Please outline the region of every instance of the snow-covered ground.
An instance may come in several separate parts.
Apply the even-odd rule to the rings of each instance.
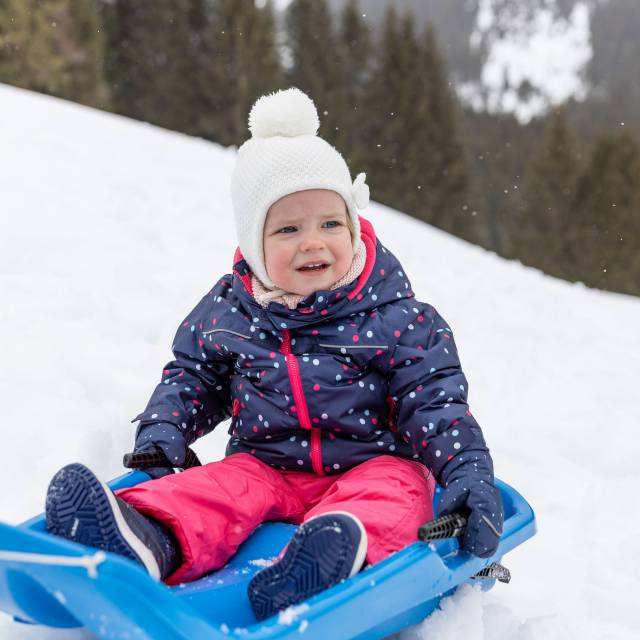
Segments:
[[[105,478],[120,474],[121,454],[131,448],[134,427],[128,423],[144,405],[170,355],[171,339],[180,321],[220,274],[229,270],[235,243],[228,184],[235,153],[213,144],[35,94],[0,86],[0,329],[3,365],[0,369],[0,519],[16,523],[42,510],[48,478],[63,464],[83,460]],[[640,484],[640,440],[636,415],[640,384],[640,299],[590,290],[547,277],[437,231],[403,214],[374,204],[368,214],[382,240],[397,254],[411,277],[417,296],[434,304],[453,327],[471,389],[470,402],[493,452],[497,475],[520,490],[536,510],[540,534],[505,558],[514,580],[485,594],[468,588],[443,603],[442,609],[422,625],[401,634],[402,640],[503,640],[632,639],[640,635],[640,555],[636,549],[640,528],[636,492]],[[23,627],[0,613],[0,638],[87,638],[86,633]],[[206,460],[222,458],[227,429],[222,425],[195,447]]]

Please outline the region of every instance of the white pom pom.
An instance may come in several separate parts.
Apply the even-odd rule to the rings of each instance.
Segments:
[[[265,138],[275,136],[282,136],[291,137],[316,134],[320,124],[316,108],[313,101],[304,93],[295,87],[258,98],[249,115],[249,128],[254,138]]]

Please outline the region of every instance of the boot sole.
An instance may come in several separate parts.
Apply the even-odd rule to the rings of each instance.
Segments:
[[[347,518],[336,515],[320,515],[308,521],[296,531],[282,558],[272,565],[258,572],[249,583],[248,593],[250,602],[257,619],[263,620],[288,607],[303,601],[357,573],[365,560],[367,541],[365,531],[359,521],[351,517]]]
[[[158,565],[151,550],[147,548],[131,529],[124,518],[112,491],[105,485],[84,465],[74,463],[65,467],[56,473],[49,485],[46,503],[46,525],[49,532],[78,543],[97,548],[123,556],[143,565],[152,576],[159,580],[160,574]]]

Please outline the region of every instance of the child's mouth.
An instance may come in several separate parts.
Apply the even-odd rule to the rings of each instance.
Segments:
[[[307,273],[321,272],[327,269],[329,265],[325,263],[315,263],[313,264],[304,265],[296,270]]]

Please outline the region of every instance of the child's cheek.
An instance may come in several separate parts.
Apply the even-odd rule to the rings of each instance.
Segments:
[[[286,250],[272,247],[267,251],[265,249],[265,263],[269,277],[278,286],[283,286],[283,280],[287,278],[289,262]]]

